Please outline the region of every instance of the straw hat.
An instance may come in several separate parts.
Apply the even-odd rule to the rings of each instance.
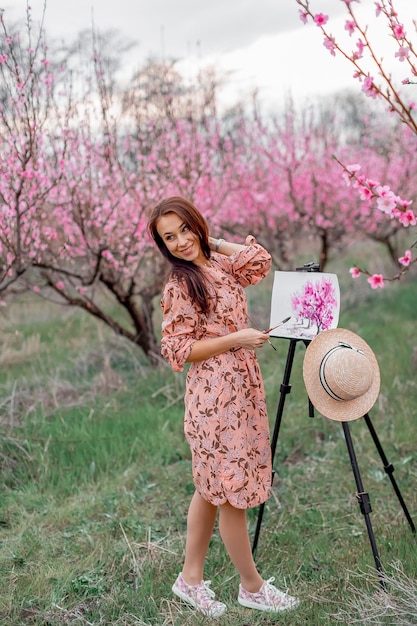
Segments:
[[[310,343],[306,350],[303,365],[303,377],[308,395],[314,407],[325,417],[338,421],[349,421],[357,419],[367,414],[375,402],[379,393],[380,383],[380,371],[375,355],[365,341],[351,331],[343,329],[330,329],[319,333]]]

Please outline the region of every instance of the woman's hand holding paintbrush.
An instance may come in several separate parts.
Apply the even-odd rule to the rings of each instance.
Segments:
[[[286,323],[290,320],[291,316],[288,316],[276,325],[268,329],[269,330],[261,331],[265,334],[268,334],[280,326]],[[252,319],[251,319],[248,314],[248,316],[247,316],[250,322],[259,330],[261,330],[259,328]],[[270,340],[271,339],[267,339],[267,342],[272,346],[274,350],[276,350],[275,346],[274,346]]]

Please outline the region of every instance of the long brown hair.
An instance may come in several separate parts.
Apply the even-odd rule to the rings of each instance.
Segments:
[[[200,267],[192,262],[177,258],[171,254],[157,230],[157,225],[160,218],[169,213],[176,213],[193,233],[198,237],[203,255],[206,259],[210,259],[210,249],[208,241],[209,231],[207,223],[198,209],[188,200],[179,196],[175,196],[164,199],[152,209],[147,228],[163,256],[169,261],[172,267],[171,274],[179,280],[185,282],[191,301],[201,309],[203,313],[207,313],[211,307],[212,299],[205,276]]]

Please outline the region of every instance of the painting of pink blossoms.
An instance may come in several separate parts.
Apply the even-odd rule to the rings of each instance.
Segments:
[[[274,327],[283,319],[291,317],[286,323],[271,331],[271,337],[279,337],[308,340],[312,340],[319,332],[337,327],[339,319],[340,307],[340,292],[338,280],[335,274],[315,272],[287,272],[275,271],[271,304],[270,328]]]

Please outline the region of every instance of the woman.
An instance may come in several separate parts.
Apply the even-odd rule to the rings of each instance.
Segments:
[[[246,519],[246,510],[266,501],[270,492],[272,475],[268,420],[263,383],[254,349],[262,347],[269,335],[248,327],[247,306],[244,287],[258,283],[271,269],[271,256],[249,235],[243,245],[210,238],[206,221],[194,205],[183,197],[170,197],[159,203],[152,212],[149,223],[149,230],[160,251],[172,265],[171,273],[165,287],[161,303],[163,314],[161,352],[174,371],[182,371],[186,363],[191,363],[186,382],[184,431],[192,453],[192,465],[195,490],[188,512],[185,558],[182,570],[172,588],[174,593],[206,616],[218,617],[226,611],[226,605],[216,600],[208,581],[204,581],[204,564],[218,509],[220,534],[227,551],[240,576],[238,601],[241,605],[266,611],[279,611],[292,608],[298,604],[298,600],[280,591],[272,583],[274,578],[264,581],[256,569],[252,554]]]

